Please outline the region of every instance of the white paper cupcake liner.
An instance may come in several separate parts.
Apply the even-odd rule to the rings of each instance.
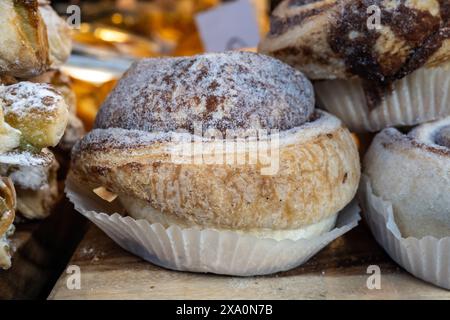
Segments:
[[[392,204],[373,194],[371,185],[368,177],[363,175],[361,181],[361,186],[359,195],[363,213],[366,220],[376,240],[399,265],[418,278],[436,285],[443,288],[450,290],[450,237],[447,237],[439,239],[429,236],[419,239],[411,237],[403,238],[395,222]]]
[[[174,270],[222,274],[226,275],[247,276],[269,274],[290,269],[301,265],[332,241],[355,227],[360,219],[359,208],[355,201],[348,205],[339,215],[336,227],[331,231],[311,239],[289,240],[278,241],[271,239],[264,239],[229,231],[220,231],[212,229],[186,228],[181,228],[175,225],[166,228],[158,223],[151,224],[146,220],[136,220],[129,216],[122,216],[123,210],[117,200],[112,203],[104,202],[89,190],[84,190],[73,181],[67,180],[66,185],[66,194],[77,210],[100,228],[121,247],[150,262],[163,267]]]
[[[353,132],[375,132],[387,127],[396,126],[410,126],[442,118],[450,115],[450,106],[448,102],[450,98],[450,63],[440,67],[430,68],[422,68],[393,84],[394,89],[391,94],[386,95],[378,106],[372,110],[369,110],[360,80],[328,80],[315,83],[315,89],[319,105],[339,117]]]

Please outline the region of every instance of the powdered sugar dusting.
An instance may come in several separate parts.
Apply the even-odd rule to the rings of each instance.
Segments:
[[[192,57],[176,58],[146,59],[134,64],[124,76],[103,105],[96,120],[96,128],[117,128],[141,130],[151,132],[168,132],[180,130],[194,131],[194,126],[200,124],[202,129],[213,128],[223,132],[228,129],[274,129],[285,130],[301,125],[310,119],[314,108],[314,95],[311,83],[299,72],[277,60],[264,55],[246,52],[227,52],[223,53],[201,55]]]
[[[37,112],[42,115],[49,114],[49,116],[53,115],[60,104],[58,103],[64,98],[48,84],[41,84],[23,81],[9,86],[0,86],[0,102],[3,107],[4,112],[6,117],[9,113],[13,113],[19,120],[24,117],[29,117],[30,113]]]

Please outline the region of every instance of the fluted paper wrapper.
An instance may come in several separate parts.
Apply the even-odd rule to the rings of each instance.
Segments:
[[[102,200],[89,190],[85,190],[69,179],[66,183],[66,194],[77,210],[100,228],[121,247],[150,262],[163,267],[174,270],[211,273],[242,276],[247,276],[269,274],[290,269],[301,265],[332,241],[355,227],[360,219],[359,208],[355,202],[348,205],[339,215],[336,226],[333,230],[322,235],[310,239],[286,240],[263,239],[230,231],[220,231],[212,229],[184,228],[174,225],[167,228],[158,223],[151,224],[146,220],[137,220],[123,214],[124,210],[117,201],[110,203]]]
[[[319,105],[338,117],[347,125],[350,130],[357,132],[375,132],[391,126],[410,126],[442,118],[450,115],[450,108],[448,101],[450,94],[450,64],[439,67],[419,69],[402,79],[394,82],[392,91],[385,95],[379,105],[372,109],[367,106],[365,94],[361,81],[357,79],[353,80],[328,80],[315,83],[315,89]]]
[[[413,237],[403,238],[395,222],[392,204],[373,194],[369,178],[363,174],[361,182],[360,198],[364,216],[373,234],[377,241],[395,261],[409,272],[418,278],[444,288],[450,290],[450,237],[447,237],[439,239],[429,236],[419,239]]]

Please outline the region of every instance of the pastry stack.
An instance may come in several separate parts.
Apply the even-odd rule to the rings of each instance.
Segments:
[[[319,106],[338,116],[351,130],[361,133],[377,133],[363,160],[363,176],[359,195],[367,221],[377,240],[398,263],[417,276],[450,290],[450,158],[450,2],[446,0],[398,1],[321,0],[317,1],[286,0],[281,3],[273,13],[270,33],[260,45],[260,51],[275,57],[304,72],[314,83]],[[373,19],[377,10],[380,19]]]
[[[101,107],[93,130],[74,146],[69,177],[66,186],[67,194],[78,210],[102,229],[121,246],[151,262],[171,269],[245,276],[271,273],[292,268],[304,262],[331,241],[356,226],[359,216],[353,205],[345,209],[355,195],[360,177],[360,163],[356,144],[351,134],[337,117],[315,108],[313,85],[302,73],[274,58],[252,52],[225,52],[178,58],[145,59],[134,64],[125,74]]]
[[[10,267],[6,238],[13,230],[12,223],[16,203],[18,212],[22,218],[33,219],[42,219],[50,214],[52,207],[60,196],[58,188],[57,173],[59,165],[53,153],[49,148],[59,147],[66,149],[82,134],[81,122],[74,118],[74,98],[67,81],[58,71],[58,67],[68,58],[71,49],[70,28],[53,10],[47,1],[29,0],[6,0],[0,2],[0,21],[3,29],[0,38],[0,173],[2,177],[0,201],[1,206],[0,235],[1,240],[0,251],[2,255],[0,259],[0,267],[5,268]],[[13,184],[17,195],[17,203],[15,200]]]

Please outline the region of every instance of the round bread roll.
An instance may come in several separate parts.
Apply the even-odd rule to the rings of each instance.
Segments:
[[[376,136],[364,159],[364,173],[369,177],[374,193],[383,199],[392,203],[396,222],[403,236],[421,238],[427,236],[434,236],[440,238],[450,236],[450,117],[444,119],[419,126],[406,135],[393,128],[384,130]]]
[[[101,109],[96,120],[96,128],[75,145],[72,155],[71,178],[92,189],[102,187],[118,195],[119,199],[132,217],[169,225],[230,230],[278,239],[308,238],[330,230],[334,225],[337,213],[354,197],[360,174],[358,151],[351,135],[338,119],[322,111],[314,111],[314,96],[311,84],[301,73],[270,57],[247,52],[229,52],[184,58],[150,59],[135,63],[120,81]]]

